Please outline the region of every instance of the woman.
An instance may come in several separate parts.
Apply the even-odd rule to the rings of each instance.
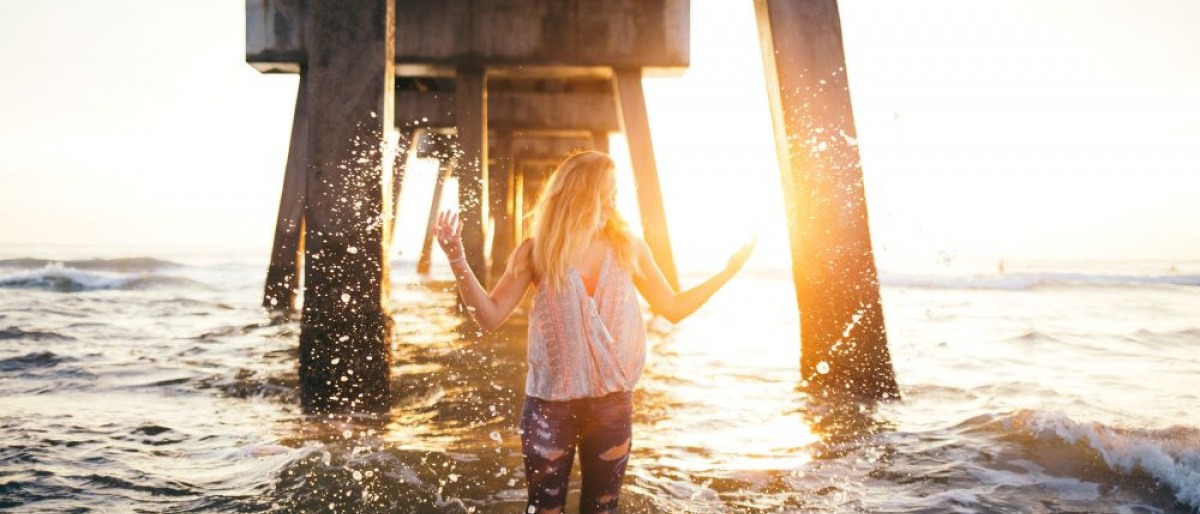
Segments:
[[[460,237],[462,225],[456,214],[442,212],[438,218],[437,239],[449,259],[463,303],[481,328],[491,331],[503,324],[531,286],[537,289],[529,315],[528,372],[520,429],[528,493],[527,513],[561,513],[565,508],[571,464],[578,449],[582,475],[581,513],[615,512],[631,443],[631,392],[641,374],[645,357],[646,332],[634,288],[655,312],[676,323],[695,311],[739,270],[753,249],[753,239],[730,258],[726,268],[701,284],[683,292],[674,291],[655,262],[645,242],[631,233],[615,209],[616,181],[612,159],[602,152],[588,151],[566,157],[550,178],[533,213],[532,237],[522,242],[510,257],[507,268],[490,293],[483,289],[466,263]]]

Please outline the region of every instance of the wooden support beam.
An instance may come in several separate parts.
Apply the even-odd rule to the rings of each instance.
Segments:
[[[431,268],[432,244],[436,227],[436,223],[445,181],[452,176],[456,164],[451,160],[441,160],[440,165],[433,192],[426,229],[416,269],[418,274],[428,274]]]
[[[507,259],[517,243],[512,230],[512,220],[514,213],[512,178],[512,132],[503,130],[496,132],[497,140],[494,145],[497,151],[493,159],[495,166],[489,169],[489,199],[492,231],[491,260],[491,277],[494,283],[502,275],[507,265]]]
[[[821,394],[847,394],[862,398],[884,399],[900,397],[887,344],[874,257],[871,245],[863,183],[836,0],[754,0],[773,120],[791,245],[796,296],[801,319],[801,377],[807,390]]]
[[[643,228],[643,235],[657,263],[674,289],[679,290],[678,277],[671,249],[650,130],[642,84],[642,75],[639,69],[614,69],[614,85],[620,119],[628,141]]]
[[[289,317],[296,312],[296,300],[304,251],[303,222],[306,183],[308,122],[306,73],[301,69],[293,119],[289,151],[285,171],[270,264],[267,273],[264,290],[263,305],[275,317]]]
[[[485,250],[488,210],[487,184],[488,180],[487,132],[487,99],[485,70],[480,67],[464,66],[459,69],[456,78],[456,115],[458,140],[460,151],[457,162],[459,207],[463,223],[462,240],[467,262],[481,284],[490,284]]]
[[[307,149],[310,170],[306,186],[305,296],[300,337],[300,398],[306,413],[386,412],[390,407],[389,369],[392,320],[388,311],[388,261],[385,254],[390,224],[386,223],[392,204],[391,164],[384,149],[383,138],[393,127],[395,0],[344,0],[310,3],[308,78],[309,135]]]

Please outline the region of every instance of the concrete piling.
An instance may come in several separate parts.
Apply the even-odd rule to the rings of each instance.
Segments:
[[[614,73],[614,85],[620,120],[627,137],[633,169],[640,213],[643,227],[643,236],[660,268],[673,288],[679,290],[678,277],[670,244],[662,198],[641,79],[641,69],[616,69]]]
[[[431,268],[432,254],[432,245],[445,181],[451,177],[456,164],[452,159],[441,160],[434,188],[422,246],[417,263],[416,270],[418,274],[428,274]]]
[[[900,398],[887,343],[877,275],[870,238],[863,183],[836,0],[754,0],[774,125],[793,261],[793,275],[801,322],[801,375],[808,391],[820,394],[844,394],[873,399]]]
[[[276,316],[288,317],[295,313],[304,248],[303,231],[307,161],[308,122],[306,75],[302,70],[299,76],[297,97],[294,110],[292,131],[270,262],[264,288],[263,307]]]
[[[492,164],[489,168],[489,203],[492,235],[490,252],[491,268],[490,275],[492,283],[488,287],[493,286],[505,270],[509,256],[516,243],[513,238],[513,217],[514,211],[512,189],[512,145],[513,133],[509,130],[495,131],[496,137],[492,145],[496,151],[491,157]]]
[[[400,201],[404,178],[407,170],[408,160],[412,152],[412,148],[415,144],[419,131],[413,128],[404,128],[399,131],[399,135],[392,178],[392,210],[391,227],[388,234],[394,235],[396,231],[396,224],[400,207]],[[390,241],[388,245],[389,249],[392,245]]]
[[[463,223],[462,239],[466,260],[481,284],[490,284],[485,247],[485,230],[488,226],[488,204],[487,105],[486,74],[483,68],[475,66],[463,66],[458,69],[455,90],[456,125],[460,152],[457,169],[459,206]]]
[[[339,2],[311,2],[307,68],[309,125],[307,148],[309,167],[306,184],[305,293],[300,338],[300,393],[303,409],[310,413],[384,412],[390,407],[389,378],[392,322],[388,309],[388,262],[386,258],[391,203],[391,162],[387,162],[382,140],[393,127],[395,0],[343,0]]]

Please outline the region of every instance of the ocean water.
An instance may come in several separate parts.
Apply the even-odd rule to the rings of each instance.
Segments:
[[[651,352],[635,397],[633,450],[622,496],[622,512],[1175,513],[1200,512],[1200,263],[1011,263],[964,269],[948,265],[921,272],[883,271],[885,318],[903,401],[876,405],[816,403],[798,392],[799,329],[789,273],[747,269],[691,318],[676,326],[650,317]],[[131,252],[68,247],[0,248],[0,509],[16,512],[375,512],[518,513],[524,510],[524,481],[516,426],[524,383],[524,326],[517,320],[496,334],[476,335],[461,323],[446,276],[417,277],[407,262],[394,263],[394,409],[385,417],[344,422],[305,418],[296,405],[297,322],[271,322],[259,306],[266,256],[185,256],[168,248]],[[576,469],[568,512],[574,511],[579,485]]]

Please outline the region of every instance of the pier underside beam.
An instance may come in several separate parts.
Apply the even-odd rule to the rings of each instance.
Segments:
[[[808,391],[818,394],[845,394],[874,400],[900,397],[887,344],[877,275],[869,233],[867,210],[836,0],[754,0],[776,139],[792,254],[796,295],[801,321],[801,377]]]
[[[293,119],[293,123],[272,252],[264,289],[263,306],[275,316],[291,316],[296,311],[296,300],[304,251],[303,230],[307,157],[308,120],[306,74],[301,70]]]
[[[342,0],[341,2],[312,2],[307,73],[309,119],[305,267],[305,292],[300,339],[300,395],[305,412],[316,413],[383,412],[390,407],[389,376],[392,321],[388,311],[388,264],[385,243],[390,240],[391,181],[392,165],[383,149],[383,139],[393,126],[395,0]]]
[[[623,129],[627,137],[634,175],[639,207],[643,228],[643,235],[657,263],[674,290],[679,290],[678,277],[671,248],[656,165],[642,83],[642,72],[638,69],[614,69],[614,83],[619,115]]]

